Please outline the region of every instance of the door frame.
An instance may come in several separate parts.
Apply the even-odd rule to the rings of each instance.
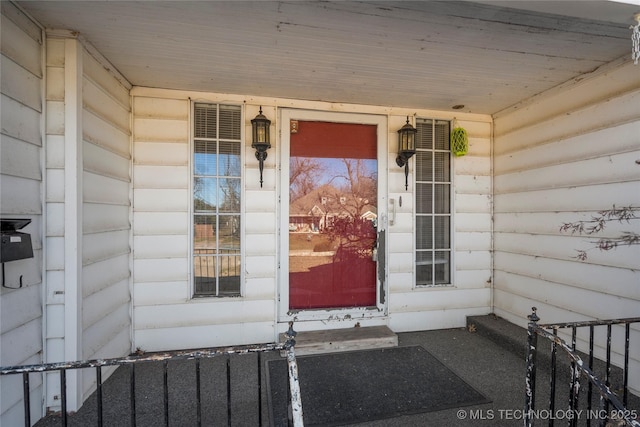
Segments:
[[[278,175],[279,207],[278,265],[277,294],[277,315],[279,324],[291,321],[342,321],[350,319],[357,321],[385,317],[388,313],[388,268],[383,265],[383,271],[376,274],[376,307],[352,307],[327,309],[289,310],[289,180],[290,120],[367,124],[377,126],[378,189],[377,193],[378,225],[378,232],[383,231],[388,232],[388,172],[389,152],[388,117],[384,115],[334,112],[315,110],[307,110],[288,108],[280,108],[278,112],[278,121],[280,125],[279,140],[279,154],[280,166]],[[378,248],[388,254],[387,239],[383,239],[385,248]],[[381,284],[380,275],[384,279]]]

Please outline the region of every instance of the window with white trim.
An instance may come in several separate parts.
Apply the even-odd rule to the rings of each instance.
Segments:
[[[192,272],[194,296],[240,296],[241,290],[241,107],[233,105],[209,104],[196,103],[194,107],[193,132],[193,227],[192,232],[193,268]]]
[[[450,122],[441,120],[417,119],[416,124],[417,129],[415,162],[416,198],[415,204],[416,212],[416,286],[434,286],[451,284],[451,228],[452,224],[451,203],[452,186],[451,177]]]

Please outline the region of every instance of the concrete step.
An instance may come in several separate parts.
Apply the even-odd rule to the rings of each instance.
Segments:
[[[373,326],[371,327],[358,327],[342,329],[311,331],[306,331],[298,332],[296,339],[295,352],[297,356],[302,355],[318,354],[380,348],[385,348],[396,347],[398,344],[398,336],[386,326]],[[282,343],[286,338],[283,333],[280,338]]]

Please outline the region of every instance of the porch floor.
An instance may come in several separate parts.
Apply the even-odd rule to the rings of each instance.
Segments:
[[[397,417],[366,423],[367,426],[522,426],[522,411],[525,399],[525,360],[521,353],[526,346],[526,331],[494,316],[483,316],[469,319],[469,328],[401,333],[397,334],[399,346],[422,346],[469,384],[492,401],[482,405]],[[231,426],[259,426],[258,403],[258,390],[262,395],[261,419],[263,425],[269,425],[268,388],[264,380],[261,387],[257,380],[257,356],[253,354],[231,356]],[[203,404],[203,425],[227,425],[226,391],[218,379],[211,380],[204,372],[206,365],[203,360],[202,398]],[[179,380],[174,381],[169,377],[170,400],[193,395],[192,389],[194,384],[185,373],[194,368],[182,366],[177,369],[180,373],[175,374]],[[170,408],[170,425],[195,426],[195,403],[187,404],[172,404]],[[136,370],[136,394],[139,399],[162,400],[162,390],[155,379],[146,385],[143,370]],[[126,373],[120,376],[123,380],[116,383],[118,371],[109,379],[115,388],[111,393],[123,395],[122,406],[114,407],[105,406],[105,420],[108,411],[128,412],[128,374],[125,368],[118,368]],[[162,414],[145,412],[140,406],[137,416],[137,426],[161,426]],[[69,426],[95,425],[95,422],[80,418],[84,408],[69,420]],[[38,427],[60,426],[60,418],[51,416],[37,422]],[[547,396],[544,390],[539,390],[536,400],[540,409],[547,409]],[[539,367],[537,379],[538,384],[548,384],[548,375],[545,369]],[[630,395],[628,408],[640,411],[640,398]],[[278,351],[262,354],[262,363],[282,357]],[[565,382],[559,381],[558,394],[565,398]],[[204,406],[210,401],[223,406],[217,409],[208,409]],[[300,391],[304,411],[304,390]],[[218,382],[215,388],[208,382]],[[180,361],[185,365],[194,361]],[[557,422],[564,425],[566,418]],[[537,423],[546,425],[546,420]],[[267,369],[262,369],[263,377]]]

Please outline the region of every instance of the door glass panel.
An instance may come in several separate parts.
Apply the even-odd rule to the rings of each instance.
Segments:
[[[297,133],[291,133],[290,154],[289,259],[289,309],[301,309],[376,306],[376,263],[374,259],[377,231],[377,127],[373,125],[302,121],[297,125]]]

